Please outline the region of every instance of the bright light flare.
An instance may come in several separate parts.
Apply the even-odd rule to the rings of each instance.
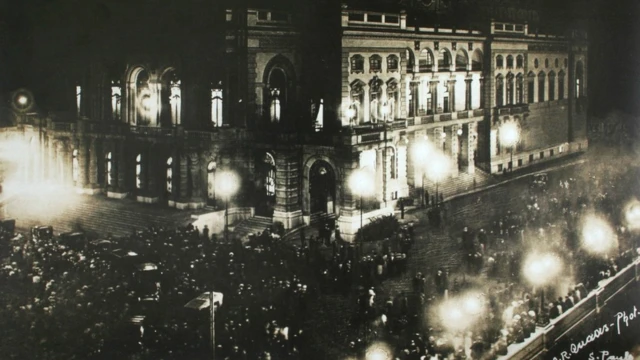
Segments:
[[[563,265],[559,255],[552,253],[533,253],[528,255],[524,262],[523,271],[525,276],[530,283],[536,286],[540,286],[548,284],[552,279],[559,275],[562,269]]]
[[[240,184],[239,177],[234,172],[230,171],[221,171],[216,174],[216,188],[219,194],[224,197],[229,197],[235,194],[239,188]]]
[[[625,223],[626,227],[630,230],[640,230],[640,201],[635,199],[630,202],[624,207],[624,215]]]
[[[520,139],[520,130],[518,125],[516,122],[510,121],[511,122],[506,122],[501,125],[499,129],[499,138],[502,145],[509,147],[515,146]]]
[[[458,297],[450,299],[440,304],[439,309],[439,316],[442,324],[451,331],[461,331],[466,329],[474,323],[483,313],[485,309],[485,302],[484,297],[482,294],[474,292],[469,292]]]
[[[617,250],[618,241],[617,236],[614,230],[608,222],[602,218],[592,214],[585,217],[582,222],[582,244],[585,250],[593,254],[600,255],[607,255],[612,251]]]
[[[4,161],[19,161],[21,162],[26,160],[29,154],[29,144],[27,141],[20,139],[9,139],[5,140],[3,139],[0,143],[0,159]]]
[[[17,99],[17,103],[22,106],[24,106],[28,103],[28,99],[27,96],[23,95],[20,95]]]
[[[434,150],[434,146],[425,138],[412,143],[412,157],[414,160],[415,164],[422,167],[428,157]]]
[[[449,158],[441,152],[437,151],[432,154],[427,163],[426,171],[426,175],[433,181],[437,182],[443,180],[448,174],[451,166],[451,162]]]
[[[138,103],[138,108],[144,117],[149,118],[147,119],[152,119],[157,112],[157,98],[149,89],[145,89],[140,92],[137,99]]]
[[[366,360],[392,360],[392,353],[390,349],[386,344],[382,343],[377,343],[372,345],[367,349],[365,357]]]
[[[351,175],[349,179],[349,187],[356,195],[361,196],[365,196],[373,194],[375,190],[374,174],[366,169],[356,169]]]

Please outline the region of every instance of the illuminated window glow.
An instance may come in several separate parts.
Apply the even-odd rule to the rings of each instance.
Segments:
[[[181,80],[170,81],[170,99],[171,115],[172,125],[179,125],[181,122]]]
[[[276,88],[272,89],[271,90],[271,97],[270,112],[270,116],[271,122],[276,123],[280,121],[281,113],[281,102],[279,96],[280,98],[280,90]]]
[[[135,176],[136,174],[136,188],[141,190],[142,186],[142,155],[138,154],[136,158],[136,171]]]
[[[222,89],[211,89],[211,110],[212,108],[211,116],[211,120],[214,127],[221,127],[223,123],[223,93]]]
[[[112,175],[113,170],[112,157],[112,153],[108,151],[106,158],[106,165],[107,185],[109,186],[113,185],[113,173]]]
[[[117,121],[121,120],[121,103],[122,91],[121,86],[114,82],[112,82],[111,90],[112,108],[112,118]]]
[[[82,87],[80,86],[76,86],[76,99],[77,111],[77,115],[80,116],[82,112],[81,103],[82,105]]]
[[[172,157],[169,157],[167,161],[166,176],[166,189],[168,193],[172,193],[173,188],[172,177],[173,169],[172,167],[173,161]]]

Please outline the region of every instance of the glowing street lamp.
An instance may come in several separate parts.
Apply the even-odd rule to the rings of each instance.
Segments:
[[[582,225],[582,245],[587,252],[596,255],[605,256],[617,249],[618,241],[616,233],[610,225],[603,219],[595,215],[591,214],[586,216],[583,220]]]
[[[385,346],[381,344],[374,344],[367,350],[365,356],[365,360],[391,360],[392,356],[391,351]]]
[[[510,161],[509,170],[512,171],[513,165],[513,152],[515,147],[520,140],[520,130],[518,124],[513,121],[502,123],[499,129],[500,139],[501,144],[505,146],[510,147]]]
[[[451,331],[462,331],[468,328],[481,317],[485,310],[486,302],[480,293],[470,292],[458,297],[447,300],[439,306],[439,316],[442,323]]]
[[[363,219],[363,196],[367,196],[374,193],[374,182],[373,180],[374,176],[372,172],[365,169],[356,169],[351,175],[349,179],[349,188],[355,195],[359,196],[360,208],[360,230],[362,235]],[[365,239],[361,239],[361,243],[362,241]]]
[[[239,187],[239,179],[237,175],[233,172],[229,171],[223,171],[216,175],[216,183],[217,193],[221,195],[225,200],[225,228],[224,226],[225,239],[228,243],[228,205],[230,197],[234,195],[237,191]]]
[[[539,303],[538,318],[542,322],[542,308],[544,301],[544,289],[554,278],[560,274],[563,266],[561,259],[555,253],[532,253],[524,260],[523,271],[525,278],[534,286],[540,288],[541,294],[541,299]]]
[[[443,180],[447,175],[449,171],[450,167],[450,162],[448,157],[443,153],[438,151],[434,151],[431,155],[427,164],[427,175],[431,180],[435,182],[436,188],[436,201],[438,201],[438,188],[439,182]]]

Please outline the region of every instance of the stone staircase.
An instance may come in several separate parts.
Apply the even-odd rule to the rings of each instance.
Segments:
[[[260,233],[273,224],[272,218],[259,216],[255,216],[242,221],[238,225],[234,227],[233,232],[233,236],[236,238],[244,239],[248,237],[249,234]]]
[[[17,228],[21,231],[25,231],[36,225],[52,225],[55,233],[81,230],[101,237],[105,237],[110,234],[116,237],[127,236],[134,230],[139,230],[152,226],[162,226],[169,227],[184,226],[190,222],[191,212],[172,209],[163,205],[143,204],[127,199],[119,200],[106,198],[101,195],[81,195],[71,192],[63,192],[46,198],[40,195],[21,195],[19,199],[9,204],[6,208],[7,218],[15,219]]]

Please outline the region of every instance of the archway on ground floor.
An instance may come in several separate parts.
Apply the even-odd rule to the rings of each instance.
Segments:
[[[276,164],[274,154],[265,151],[257,153],[255,158],[254,195],[255,214],[259,216],[272,217],[274,211],[276,200]]]
[[[308,189],[309,195],[309,210],[310,214],[319,213],[326,213],[330,214],[335,213],[335,182],[336,178],[333,170],[329,164],[322,160],[318,160],[313,163],[309,172],[309,185]]]
[[[325,156],[313,156],[306,161],[303,168],[302,201],[303,213],[308,216],[315,213],[329,213],[327,214],[337,213],[338,209],[337,202],[339,190],[337,184],[337,180],[339,177],[336,166],[332,160]]]

